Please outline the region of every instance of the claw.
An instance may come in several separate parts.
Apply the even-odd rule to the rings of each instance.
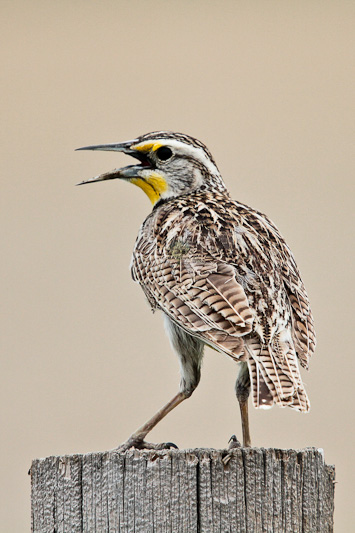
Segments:
[[[171,442],[166,442],[168,443],[163,443],[161,444],[165,447],[162,449],[179,449],[177,445]]]
[[[240,448],[241,446],[241,444],[237,438],[236,435],[232,435],[228,442],[229,444],[228,449],[230,450],[236,448]]]
[[[162,443],[150,443],[140,439],[136,438],[129,438],[126,442],[118,446],[116,450],[120,452],[124,452],[132,448],[141,450],[145,449],[152,450],[161,450],[174,448],[175,449],[179,449],[175,444],[170,442]]]
[[[222,461],[225,467],[227,466],[233,455],[233,453],[231,453],[232,450],[237,448],[241,448],[241,444],[237,438],[236,435],[232,435],[228,442],[229,443],[228,450],[222,459]]]

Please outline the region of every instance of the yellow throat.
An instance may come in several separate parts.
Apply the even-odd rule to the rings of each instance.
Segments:
[[[167,185],[166,181],[159,173],[155,172],[151,172],[148,178],[143,177],[131,178],[130,181],[134,184],[141,188],[146,194],[150,200],[153,205],[160,199],[162,193],[167,190]]]

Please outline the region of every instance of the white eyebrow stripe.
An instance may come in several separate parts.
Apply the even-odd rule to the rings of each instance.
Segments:
[[[210,160],[202,148],[193,146],[190,146],[183,142],[175,139],[158,138],[154,138],[151,142],[177,149],[177,153],[179,153],[182,155],[186,155],[198,160],[208,169],[208,171],[214,175],[219,175],[219,171],[215,164]],[[149,139],[145,139],[142,143],[137,144],[136,146],[142,145],[150,142]]]

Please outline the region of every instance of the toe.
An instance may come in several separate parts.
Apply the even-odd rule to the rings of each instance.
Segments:
[[[240,448],[241,446],[241,444],[237,438],[236,435],[232,435],[228,442],[229,442],[229,444],[228,449],[230,450],[236,448]]]
[[[171,442],[157,443],[150,443],[140,439],[130,437],[128,440],[117,447],[116,450],[120,452],[124,452],[132,448],[141,450],[145,449],[150,450],[157,450],[174,449],[178,449],[177,445]]]
[[[164,443],[156,444],[157,448],[155,449],[161,449],[159,450],[168,449],[179,449],[177,445],[171,442],[168,442]]]

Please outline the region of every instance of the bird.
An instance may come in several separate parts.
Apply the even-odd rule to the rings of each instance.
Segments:
[[[210,151],[202,142],[186,134],[169,131],[155,131],[125,142],[87,146],[77,149],[122,152],[136,159],[137,164],[119,168],[84,181],[77,185],[116,179],[131,182],[144,191],[152,203],[152,210],[141,225],[134,247],[131,264],[132,277],[141,287],[153,311],[161,310],[172,348],[180,359],[180,386],[173,398],[130,436],[120,449],[169,447],[172,443],[153,444],[145,441],[147,434],[170,412],[193,393],[199,383],[205,345],[225,354],[238,363],[239,371],[235,384],[235,392],[240,407],[243,447],[251,447],[248,406],[249,394],[255,408],[290,407],[301,412],[309,412],[310,403],[301,378],[300,365],[307,369],[316,344],[314,322],[306,290],[293,254],[275,224],[263,213],[232,199]]]

